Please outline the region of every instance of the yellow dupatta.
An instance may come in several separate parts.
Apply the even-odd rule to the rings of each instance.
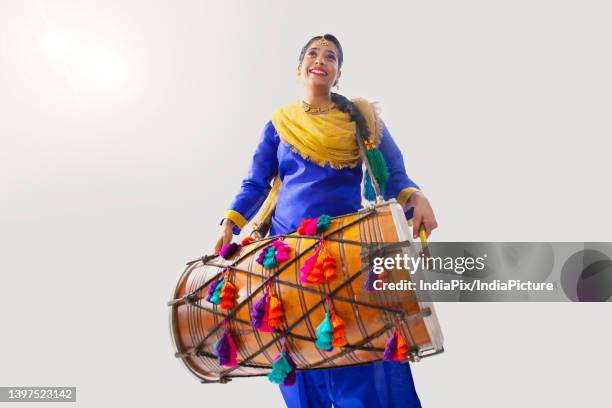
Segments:
[[[359,162],[361,157],[356,139],[356,124],[351,120],[349,115],[336,109],[323,114],[311,114],[304,111],[301,103],[296,102],[273,112],[272,122],[282,141],[303,158],[322,167],[328,164],[333,168],[341,169],[349,167],[354,168]],[[370,134],[370,139],[377,146],[380,142],[383,126],[377,105],[360,98],[351,100],[365,118]],[[277,175],[274,179],[271,189],[254,222],[254,228],[268,222],[275,208],[281,186],[281,178]]]

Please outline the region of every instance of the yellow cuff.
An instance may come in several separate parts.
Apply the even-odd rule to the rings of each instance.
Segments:
[[[402,189],[398,195],[397,200],[397,201],[402,207],[405,206],[411,196],[414,192],[421,191],[418,189],[413,187],[409,187],[409,188]]]
[[[233,210],[228,210],[223,217],[229,219],[234,222],[239,229],[241,229],[249,222],[241,214]]]

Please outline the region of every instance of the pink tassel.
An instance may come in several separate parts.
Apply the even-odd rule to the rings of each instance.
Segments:
[[[304,231],[306,235],[317,235],[317,228],[318,218],[313,218],[315,219],[310,219],[306,225]]]
[[[276,259],[278,263],[286,261],[290,259],[291,251],[291,247],[285,242],[281,240],[276,240],[278,241],[274,241],[272,245],[276,246]]]
[[[303,219],[300,226],[298,227],[297,232],[300,235],[307,235],[306,232],[306,228],[310,220],[311,219]]]
[[[319,250],[317,249],[312,256],[307,259],[304,264],[300,270],[301,274],[300,275],[300,281],[303,283],[309,283],[308,277],[310,276],[318,258]]]
[[[274,328],[270,327],[268,323],[269,319],[269,307],[270,297],[266,295],[266,301],[265,312],[260,326],[259,329],[260,332],[265,332],[269,333],[274,332]]]
[[[235,343],[232,337],[229,333],[229,331],[227,331],[228,341],[230,349],[230,360],[226,366],[228,367],[232,367],[237,366],[237,348]]]
[[[240,247],[240,245],[236,243],[232,242],[230,243],[225,245],[220,249],[219,254],[219,255],[225,259],[229,259],[230,258],[237,252]]]
[[[288,251],[284,251],[282,252],[277,252],[276,257],[278,263],[286,261],[290,259],[290,252]]]

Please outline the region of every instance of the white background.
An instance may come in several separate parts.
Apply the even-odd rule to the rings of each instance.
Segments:
[[[265,378],[247,379],[224,385],[199,385],[175,360],[168,332],[166,303],[186,262],[213,248],[219,220],[238,188],[264,124],[273,110],[302,96],[294,76],[299,51],[309,37],[327,32],[337,35],[346,51],[340,93],[380,101],[385,121],[404,154],[408,172],[430,198],[441,226],[431,238],[440,241],[611,241],[609,166],[612,103],[611,8],[606,1],[320,2],[248,1],[1,1],[0,6],[0,306],[1,313],[0,386],[77,385],[80,407],[213,405],[274,407],[283,405],[279,392]],[[447,304],[437,304],[448,352],[412,366],[417,390],[425,407],[608,406],[610,396],[605,363],[611,361],[610,304]]]

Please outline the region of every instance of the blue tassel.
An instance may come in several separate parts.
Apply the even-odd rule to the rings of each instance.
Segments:
[[[364,194],[364,198],[369,201],[375,201],[376,199],[376,193],[374,189],[373,184],[369,173],[366,169],[365,176],[365,183]]]
[[[220,297],[222,288],[225,283],[225,278],[223,278],[223,280],[218,284],[217,285],[213,294],[211,297],[210,302],[219,305],[221,302]]]

